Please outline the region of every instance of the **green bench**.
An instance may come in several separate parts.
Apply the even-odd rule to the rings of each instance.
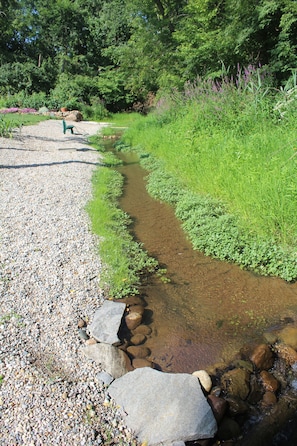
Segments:
[[[66,120],[61,121],[63,122],[63,133],[65,134],[67,130],[70,130],[71,132],[71,134],[73,134],[73,130],[75,126],[73,125],[66,125],[68,124],[64,121]]]

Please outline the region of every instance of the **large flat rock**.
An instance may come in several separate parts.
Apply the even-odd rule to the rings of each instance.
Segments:
[[[109,301],[105,301],[101,307],[96,311],[92,322],[90,326],[88,327],[90,332],[91,337],[95,338],[97,341],[112,344],[119,342],[118,333],[126,306],[126,304],[118,302]]]
[[[109,386],[109,394],[123,410],[127,426],[131,428],[140,441],[145,442],[150,446],[168,442],[183,441],[193,441],[199,439],[212,438],[217,430],[217,425],[212,411],[203,393],[198,379],[190,374],[175,374],[163,373],[150,368],[141,368],[128,373],[115,381]]]

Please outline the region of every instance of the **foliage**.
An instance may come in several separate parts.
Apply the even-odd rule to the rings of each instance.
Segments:
[[[148,256],[139,243],[133,240],[129,232],[128,228],[131,222],[129,216],[118,207],[117,201],[122,192],[123,178],[117,171],[107,168],[101,167],[94,173],[93,180],[93,197],[88,206],[88,211],[91,217],[93,229],[100,239],[99,244],[99,248],[100,256],[104,264],[103,273],[101,279],[102,285],[107,291],[109,296],[115,298],[120,298],[132,294],[138,294],[138,290],[141,275],[150,273],[154,271],[157,265],[156,261]],[[98,141],[95,144],[98,149]],[[106,159],[104,154],[103,162]],[[95,142],[93,137],[92,144]]]
[[[81,109],[82,104],[91,104],[92,98],[96,97],[99,93],[96,83],[96,79],[91,79],[87,76],[78,75],[74,77],[64,73],[59,76],[58,82],[55,87],[50,93],[50,99],[49,108],[59,108],[63,106],[71,110],[76,109]]]
[[[17,129],[21,129],[23,125],[32,125],[44,120],[48,119],[46,116],[36,115],[28,113],[19,113],[16,112],[12,113],[0,115],[0,137],[13,137],[13,130]]]
[[[22,91],[23,92],[12,94],[14,95],[9,95],[2,97],[3,103],[7,108],[11,107],[20,108],[29,108],[37,110],[47,104],[47,98],[45,94],[41,92],[39,93],[34,93],[31,95],[29,95]]]
[[[126,87],[126,81],[124,76],[122,72],[112,65],[101,70],[98,79],[98,88],[101,96],[105,103],[110,104],[109,108],[112,112],[116,112],[126,108],[127,107],[132,105],[135,98],[131,93]]]
[[[7,63],[0,66],[0,94],[7,94],[12,95],[18,93],[22,93],[26,95],[30,95],[35,92],[42,92],[45,94],[49,89],[54,76],[55,75],[47,64],[43,64],[42,67],[38,67],[34,62],[14,62],[12,63]]]
[[[236,78],[223,78],[220,82],[198,79],[192,84],[187,84],[183,93],[174,92],[165,100],[160,101],[154,114],[139,120],[124,133],[123,141],[134,146],[142,146],[142,153],[151,153],[153,157],[144,158],[145,166],[152,171],[148,181],[148,190],[157,198],[173,204],[195,248],[221,259],[230,260],[262,274],[276,275],[288,280],[297,279],[295,248],[297,236],[296,171],[296,149],[295,124],[296,120],[295,93],[290,95],[290,102],[284,113],[280,113],[278,104],[284,100],[284,92],[268,88],[261,71],[251,68],[239,71]]]
[[[89,2],[82,0],[62,0],[56,1],[34,0],[7,0],[0,16],[1,35],[0,50],[0,94],[14,94],[23,91],[28,94],[43,92],[48,96],[50,91],[54,92],[50,107],[59,107],[60,102],[70,101],[71,108],[82,103],[90,105],[90,97],[94,96],[104,101],[104,107],[111,111],[128,108],[135,102],[144,102],[149,94],[176,88],[180,90],[187,81],[193,82],[197,76],[217,79],[227,67],[231,75],[236,73],[238,62],[242,65],[267,66],[276,86],[284,85],[297,63],[297,47],[296,26],[297,8],[295,0],[250,0],[228,0],[217,2],[210,0],[93,0]],[[61,75],[66,77],[67,89]],[[82,86],[82,91],[77,91],[78,84]],[[93,92],[88,92],[87,82]]]
[[[12,137],[13,126],[12,122],[8,120],[4,120],[3,117],[0,116],[0,136],[3,137]]]
[[[108,118],[110,116],[110,112],[106,109],[103,101],[97,97],[91,97],[90,100],[90,105],[83,104],[80,108],[84,117],[84,119],[88,119],[97,121]]]

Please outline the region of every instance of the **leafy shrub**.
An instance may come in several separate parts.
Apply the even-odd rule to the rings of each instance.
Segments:
[[[38,93],[33,93],[32,95],[28,96],[26,96],[23,106],[24,107],[29,107],[38,110],[42,107],[45,107],[47,103],[47,97],[45,93],[44,92],[40,92]]]
[[[28,94],[22,91],[22,92],[11,95],[9,95],[2,97],[2,101],[3,105],[7,108],[25,108],[38,110],[41,107],[46,105],[47,99],[46,94],[41,92],[39,93]]]
[[[82,105],[81,110],[85,119],[101,120],[110,116],[110,114],[105,107],[103,101],[96,97],[90,99],[91,105]]]
[[[124,73],[112,66],[106,67],[101,71],[97,81],[98,85],[98,89],[102,98],[107,105],[108,103],[108,109],[113,112],[126,109],[129,107],[131,107],[135,99],[133,95],[130,91],[126,89],[126,81]]]
[[[26,95],[30,95],[35,92],[48,91],[48,87],[55,76],[53,64],[48,63],[44,63],[41,67],[37,67],[35,63],[31,62],[20,63],[20,62],[2,64],[0,67],[0,93],[5,95],[6,94],[13,95],[20,92],[24,92]]]
[[[91,98],[99,94],[96,78],[85,76],[80,75],[72,76],[64,73],[59,76],[58,81],[54,89],[51,90],[49,100],[50,106],[54,106],[53,108],[67,107],[69,109],[80,109],[83,104],[91,105]]]

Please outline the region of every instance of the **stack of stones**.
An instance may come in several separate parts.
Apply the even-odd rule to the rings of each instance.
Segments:
[[[145,303],[140,296],[131,296],[119,302],[107,301],[98,309],[94,316],[92,323],[87,326],[86,322],[82,320],[78,321],[79,335],[85,344],[82,348],[82,352],[90,359],[100,364],[102,369],[108,372],[114,379],[126,373],[137,368],[148,367],[154,367],[153,363],[149,358],[151,351],[144,345],[151,332],[151,328],[143,323],[143,318],[145,310]]]
[[[126,305],[125,323],[128,330],[124,339],[124,344],[118,347],[126,351],[131,359],[133,368],[149,367],[153,367],[153,363],[148,358],[151,352],[147,347],[143,345],[151,333],[151,328],[147,325],[143,324],[143,317],[145,309],[145,302],[138,296],[132,296],[122,300]]]

